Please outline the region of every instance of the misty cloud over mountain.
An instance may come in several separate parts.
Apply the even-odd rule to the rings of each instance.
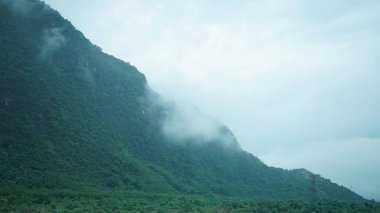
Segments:
[[[47,29],[44,31],[43,38],[43,42],[41,46],[41,51],[40,55],[42,58],[46,58],[48,57],[65,44],[66,40],[65,36],[62,34],[63,30],[62,26],[61,28],[57,28]]]

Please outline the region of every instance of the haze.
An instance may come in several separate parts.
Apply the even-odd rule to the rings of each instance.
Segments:
[[[146,75],[151,87],[166,97],[197,106],[203,113],[212,116],[228,126],[233,131],[243,148],[257,156],[269,165],[286,168],[306,168],[347,187],[369,199],[380,200],[380,40],[380,2],[368,0],[358,1],[308,1],[304,0],[274,1],[186,1],[116,0],[112,1],[90,0],[44,0],[67,18],[93,42],[105,51],[134,65]]]

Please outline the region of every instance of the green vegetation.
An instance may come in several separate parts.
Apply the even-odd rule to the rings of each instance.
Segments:
[[[2,190],[2,194],[0,194],[0,212],[7,212],[92,212],[355,212],[359,213],[364,212],[380,212],[380,206],[375,202],[354,203],[333,201],[317,202],[313,202],[294,200],[266,200],[242,198],[230,198],[218,196],[209,197],[192,195],[182,195],[147,193],[142,193],[134,191],[129,192],[122,190],[109,190],[83,189],[79,191],[65,190],[49,190],[45,189],[31,190],[18,189],[12,188],[10,192],[11,195],[6,195],[6,190]]]
[[[42,2],[35,0],[12,1],[0,0],[0,196],[0,211],[65,211],[91,212],[100,208],[107,212],[134,210],[145,211],[238,211],[280,211],[285,208],[295,211],[319,211],[351,208],[360,211],[375,211],[377,204],[367,202],[358,195],[319,176],[302,169],[290,171],[266,166],[259,159],[237,147],[227,149],[219,140],[206,143],[176,143],[167,139],[162,133],[161,128],[164,117],[172,113],[171,108],[151,101],[151,96],[159,97],[147,87],[146,79],[136,68],[103,52],[89,41],[66,20]],[[225,133],[232,134],[228,129],[222,129]]]

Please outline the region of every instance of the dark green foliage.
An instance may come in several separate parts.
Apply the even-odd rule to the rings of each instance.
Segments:
[[[162,119],[171,112],[170,108],[153,102],[149,98],[153,93],[147,86],[145,77],[135,67],[102,52],[100,48],[92,44],[66,20],[43,3],[35,0],[19,0],[26,7],[21,10],[14,5],[11,0],[0,0],[0,203],[4,211],[45,208],[50,210],[67,209],[80,212],[90,212],[98,207],[110,212],[122,209],[149,211],[155,210],[208,211],[251,211],[264,205],[268,212],[279,211],[288,208],[301,210],[314,208],[318,211],[333,203],[328,200],[340,200],[335,204],[345,209],[348,204],[342,202],[365,202],[361,197],[347,189],[304,170],[289,171],[267,166],[254,156],[237,147],[227,148],[218,141],[210,143],[174,143],[163,136],[161,132]],[[248,200],[253,199],[292,199],[300,202],[278,201],[268,203]],[[370,207],[354,203],[358,209]],[[322,202],[322,207],[307,202]],[[232,134],[225,127],[224,134]],[[218,196],[216,199],[202,196]],[[241,197],[235,199],[225,197]]]
[[[71,190],[49,190],[45,189],[31,190],[27,190],[19,188],[2,188],[0,195],[0,212],[105,212],[260,212],[298,212],[302,213],[311,212],[328,212],[332,213],[345,212],[359,213],[370,212],[380,212],[380,204],[373,202],[356,203],[351,203],[339,201],[328,201],[311,203],[307,201],[293,200],[269,200],[238,198],[229,198],[217,196],[181,195],[150,193],[142,193],[134,191],[116,190],[101,190],[90,188],[85,188],[79,191]]]

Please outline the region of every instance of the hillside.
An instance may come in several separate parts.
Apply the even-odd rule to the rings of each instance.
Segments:
[[[19,197],[11,197],[13,191],[33,195],[54,192],[56,197],[60,192],[83,194],[89,190],[109,192],[163,193],[169,195],[199,195],[261,199],[313,201],[323,201],[332,200],[362,202],[363,198],[346,188],[305,170],[286,170],[266,166],[257,158],[241,149],[233,135],[228,128],[207,118],[213,131],[212,135],[208,135],[200,130],[189,132],[181,114],[182,109],[175,104],[165,101],[148,86],[145,76],[133,66],[105,53],[87,39],[57,12],[42,2],[33,0],[16,1],[0,0],[0,175],[0,198],[6,202],[25,202]],[[194,110],[195,115],[202,117],[201,113]],[[180,124],[181,130],[176,129]]]

